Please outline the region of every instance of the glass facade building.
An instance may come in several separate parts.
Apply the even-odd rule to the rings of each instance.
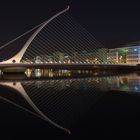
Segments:
[[[119,48],[109,49],[108,53],[107,54],[107,62],[109,63],[118,64],[116,63],[121,64],[125,63],[128,64],[139,64],[140,62],[140,42],[136,42],[128,44],[127,44]]]

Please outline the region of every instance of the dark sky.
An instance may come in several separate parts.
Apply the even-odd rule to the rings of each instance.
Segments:
[[[92,1],[84,0],[44,0],[46,1],[38,0],[30,0],[26,1],[26,0],[22,1],[20,0],[16,1],[10,0],[12,1],[1,1],[0,4],[0,45],[1,45],[21,34],[38,24],[44,21],[53,15],[57,12],[63,9],[68,5],[71,5],[70,13],[73,17],[91,33],[96,37],[96,39],[103,43],[107,47],[114,47],[118,46],[127,42],[136,41],[140,40],[140,2],[137,0],[128,1],[130,0],[90,0]]]

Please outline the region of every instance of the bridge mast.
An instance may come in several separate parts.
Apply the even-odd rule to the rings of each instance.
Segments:
[[[0,63],[1,64],[16,63],[20,63],[21,60],[23,56],[27,49],[34,39],[44,27],[48,24],[53,20],[59,16],[66,12],[70,9],[70,8],[69,4],[65,9],[59,12],[49,19],[44,22],[43,21],[43,25],[42,23],[41,25],[31,36],[23,46],[21,50],[15,55],[11,58],[5,61],[1,62]]]

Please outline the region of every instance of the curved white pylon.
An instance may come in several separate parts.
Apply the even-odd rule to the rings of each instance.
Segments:
[[[70,7],[68,5],[67,8],[63,10],[56,14],[48,20],[46,21],[42,24],[41,25],[32,35],[27,41],[22,48],[16,55],[9,59],[5,61],[1,62],[0,63],[5,63],[3,64],[8,63],[20,63],[21,60],[24,54],[31,43],[41,30],[49,23],[54,19],[64,13],[68,11]]]

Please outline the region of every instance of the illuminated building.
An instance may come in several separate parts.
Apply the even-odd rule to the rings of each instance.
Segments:
[[[107,61],[107,55],[108,49],[106,48],[101,48],[99,49],[98,50],[98,54],[97,52],[98,56],[97,57],[100,61],[100,63],[106,63]]]
[[[107,62],[112,64],[113,63],[118,63],[118,49],[109,49],[109,52],[107,54]]]
[[[118,64],[116,63],[123,64],[123,63],[130,64],[139,64],[140,62],[140,42],[135,42],[133,43],[127,44],[119,48],[117,48],[109,49],[108,53],[107,54],[107,62],[109,63]]]

